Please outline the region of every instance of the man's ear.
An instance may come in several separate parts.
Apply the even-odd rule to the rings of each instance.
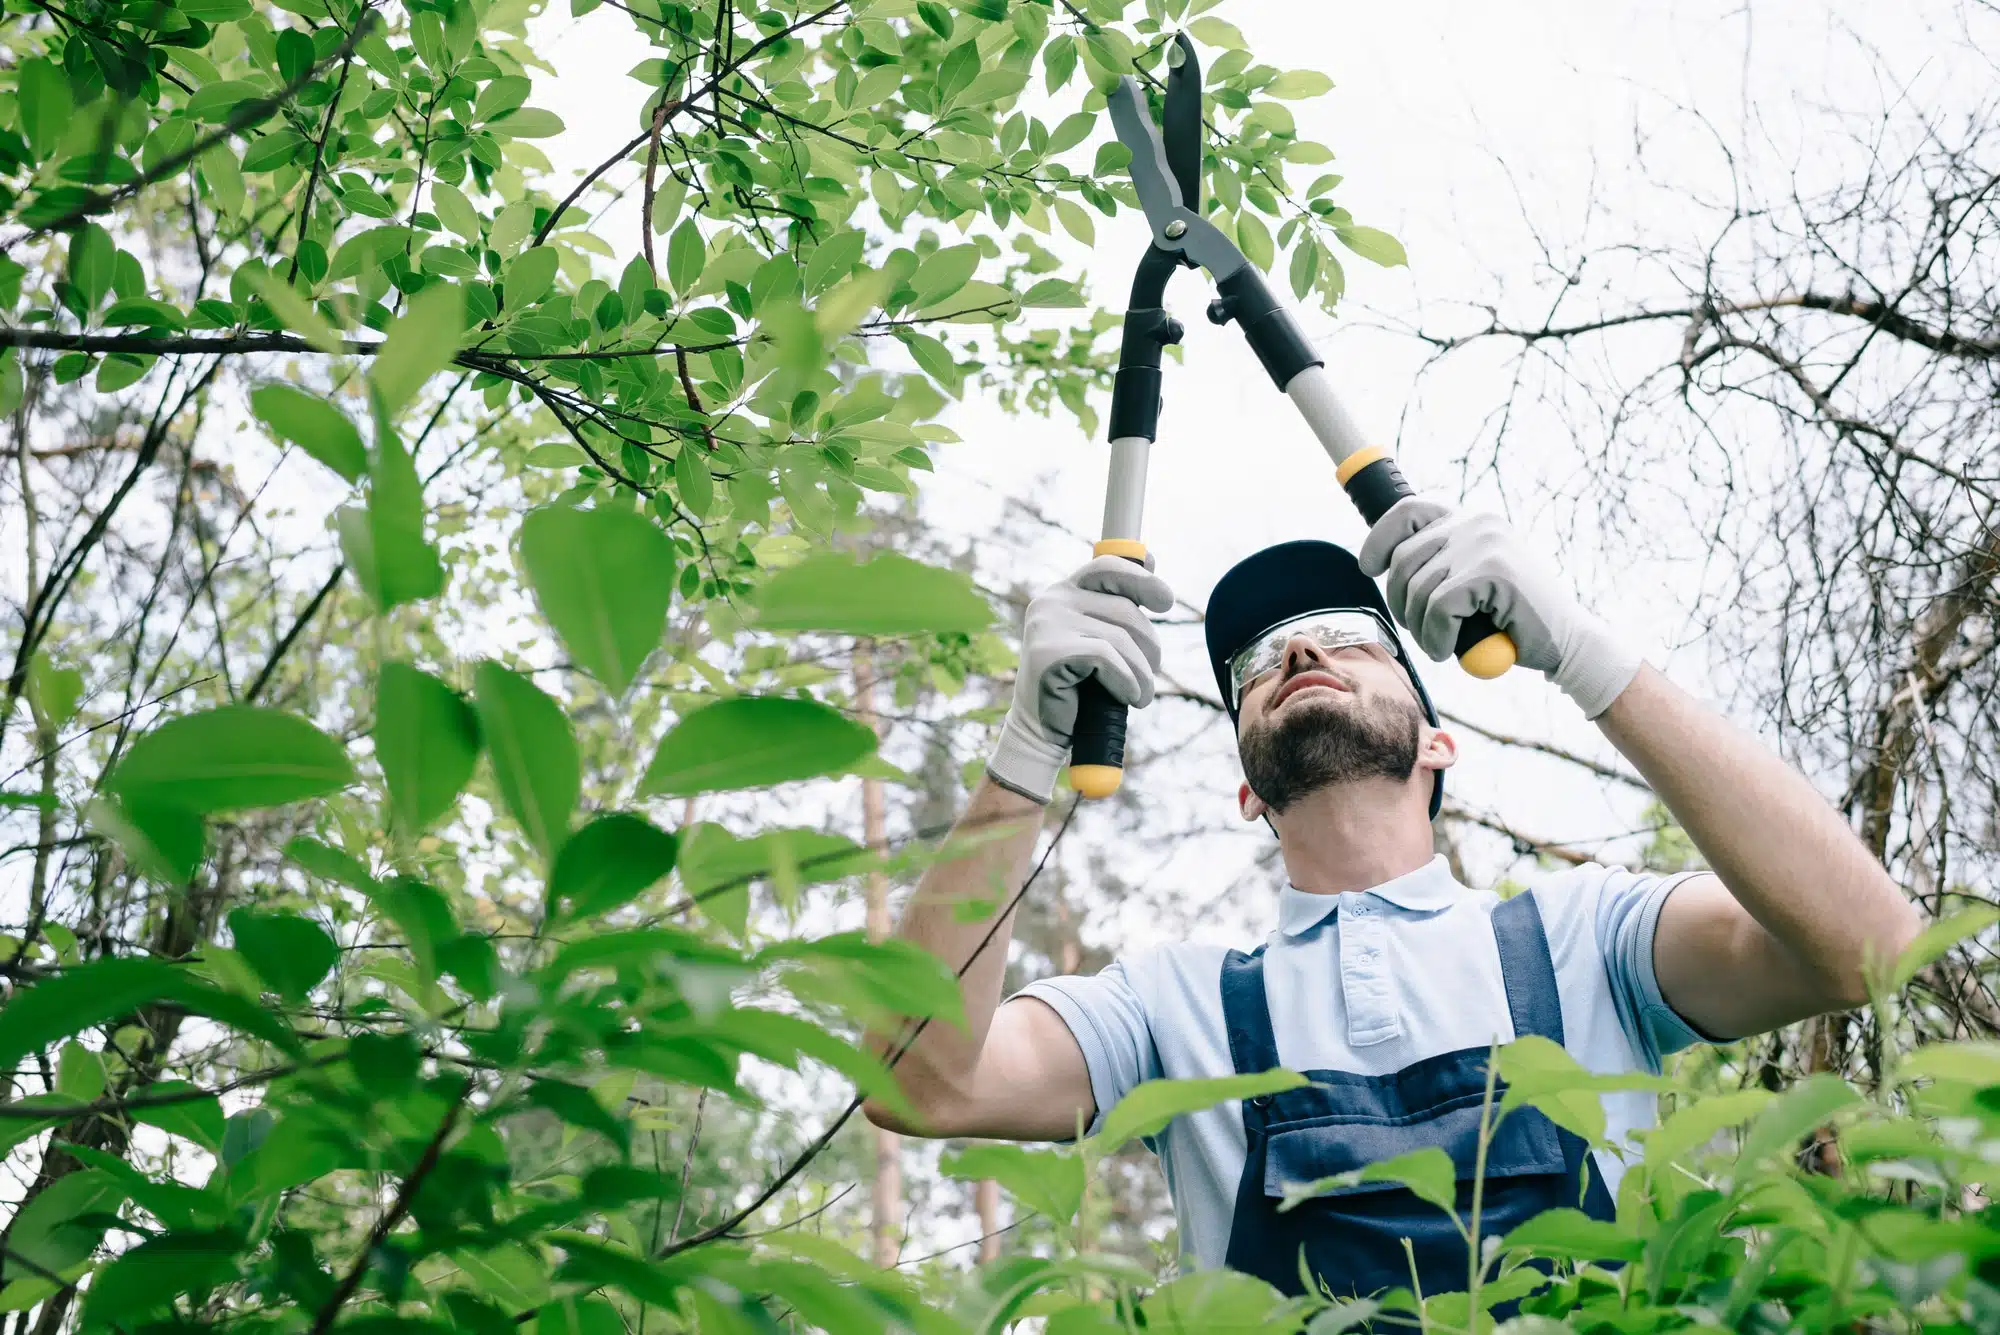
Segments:
[[[1455,739],[1447,732],[1436,728],[1427,728],[1420,742],[1418,768],[1439,771],[1451,768],[1456,762],[1458,755]]]
[[[1253,822],[1265,816],[1270,809],[1253,791],[1246,781],[1239,785],[1239,807],[1242,819],[1247,822]]]

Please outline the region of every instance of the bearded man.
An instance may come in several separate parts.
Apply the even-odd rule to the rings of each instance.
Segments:
[[[1019,886],[1068,750],[1079,682],[1091,675],[1131,708],[1151,702],[1160,646],[1146,612],[1167,612],[1173,596],[1152,571],[1113,556],[1094,561],[1031,602],[1013,705],[962,828],[1021,822],[1019,833],[928,871],[898,930],[958,969],[970,1032],[930,1024],[895,1068],[915,1117],[869,1105],[876,1123],[918,1135],[1061,1141],[1094,1128],[1125,1093],[1144,1080],[1300,1070],[1311,1084],[1186,1115],[1151,1139],[1170,1186],[1186,1261],[1247,1271],[1285,1290],[1364,1296],[1419,1282],[1426,1295],[1465,1286],[1466,1245],[1443,1213],[1392,1182],[1367,1182],[1281,1211],[1285,1189],[1430,1146],[1449,1153],[1469,1201],[1491,1045],[1534,1033],[1559,1044],[1593,1073],[1658,1072],[1663,1056],[1697,1042],[1730,1040],[1866,1001],[1868,969],[1895,958],[1918,930],[1916,911],[1846,825],[1797,772],[1660,675],[1552,576],[1499,519],[1412,497],[1383,516],[1356,557],[1325,541],[1292,541],[1250,556],[1217,584],[1205,619],[1208,654],[1239,739],[1241,815],[1276,832],[1287,876],[1273,932],[1254,952],[1181,942],[1125,957],[1095,976],[1042,979],[1000,1003],[1008,925],[975,920],[960,901],[989,898],[995,876]],[[1461,885],[1435,851],[1431,828],[1456,751],[1395,628],[1399,621],[1433,661],[1448,657],[1464,620],[1483,610],[1517,643],[1520,658],[1572,699],[1653,788],[1712,869],[1668,876],[1593,864],[1562,871],[1509,898]],[[1552,1206],[1611,1218],[1623,1161],[1525,1108],[1502,1121],[1484,1159],[1483,1232],[1493,1236]],[[1650,1093],[1602,1095],[1613,1145],[1653,1120]]]

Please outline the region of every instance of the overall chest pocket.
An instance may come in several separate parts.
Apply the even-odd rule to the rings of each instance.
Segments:
[[[1430,1115],[1392,1121],[1335,1113],[1295,1122],[1275,1122],[1269,1127],[1263,1187],[1267,1197],[1281,1198],[1288,1188],[1347,1172],[1424,1147],[1437,1147],[1451,1157],[1462,1189],[1467,1189],[1475,1174],[1481,1108],[1479,1102],[1434,1110]],[[1504,1189],[1508,1180],[1566,1175],[1567,1163],[1557,1127],[1538,1111],[1522,1107],[1498,1123],[1484,1166],[1490,1190]],[[1330,1199],[1408,1190],[1394,1181],[1373,1181],[1344,1187],[1327,1194]]]

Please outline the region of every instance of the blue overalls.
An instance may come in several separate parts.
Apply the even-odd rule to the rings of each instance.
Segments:
[[[1366,1183],[1278,1212],[1284,1189],[1426,1147],[1446,1149],[1458,1170],[1458,1213],[1468,1213],[1490,1048],[1482,1046],[1437,1055],[1390,1074],[1374,1076],[1326,1070],[1304,1072],[1312,1084],[1242,1104],[1248,1147],[1232,1224],[1227,1264],[1293,1294],[1302,1292],[1301,1262],[1334,1297],[1367,1296],[1410,1285],[1413,1271],[1402,1241],[1409,1238],[1423,1294],[1463,1290],[1468,1272],[1467,1246],[1444,1213],[1395,1183]],[[1481,1233],[1497,1237],[1542,1210],[1567,1206],[1608,1221],[1615,1207],[1584,1141],[1531,1108],[1521,1108],[1501,1121],[1488,1150]],[[1491,918],[1515,1035],[1565,1040],[1557,984],[1543,925],[1532,894],[1522,893],[1497,905]],[[1253,954],[1230,951],[1222,968],[1222,1003],[1235,1071],[1252,1074],[1281,1066],[1270,1019],[1261,947]]]

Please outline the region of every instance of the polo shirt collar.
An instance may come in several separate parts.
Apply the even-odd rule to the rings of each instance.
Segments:
[[[1363,891],[1353,893],[1381,899],[1406,910],[1421,912],[1435,911],[1446,907],[1466,892],[1452,875],[1446,857],[1437,855],[1424,866]],[[1280,891],[1279,930],[1286,936],[1302,935],[1326,920],[1336,909],[1339,902],[1353,896],[1308,893],[1288,884]]]

